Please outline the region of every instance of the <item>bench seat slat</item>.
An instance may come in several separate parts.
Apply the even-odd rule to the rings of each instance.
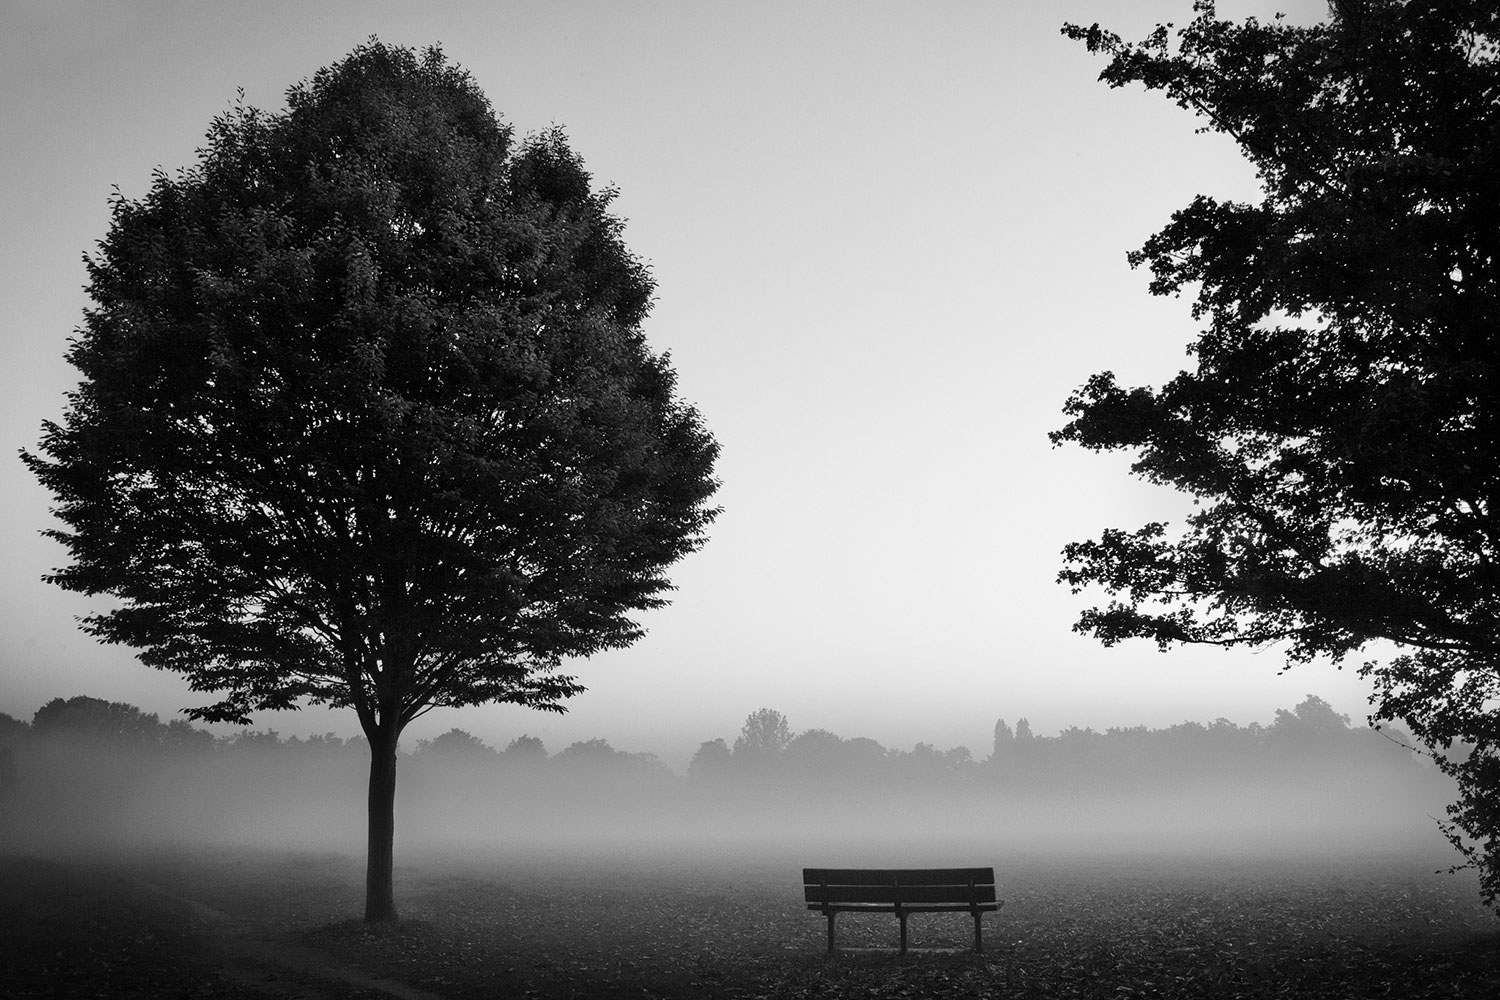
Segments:
[[[993,885],[809,885],[805,886],[805,899],[809,904],[836,903],[882,903],[887,904],[904,903],[984,903],[996,901],[996,891]]]
[[[838,869],[804,868],[804,884],[851,885],[940,885],[995,884],[994,868],[982,868],[914,869]]]
[[[962,912],[967,913],[976,908],[980,912],[995,912],[1004,906],[1002,901],[979,903],[972,907],[968,903],[903,905],[900,911],[906,913],[931,912]],[[806,908],[811,911],[824,912],[849,912],[894,913],[898,912],[894,904],[837,904],[809,903]]]

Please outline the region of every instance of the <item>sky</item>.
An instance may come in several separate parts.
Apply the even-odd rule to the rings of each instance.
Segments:
[[[26,720],[45,700],[85,693],[169,716],[212,699],[77,630],[75,618],[103,605],[41,582],[67,555],[45,537],[50,499],[15,456],[38,442],[42,420],[59,418],[75,375],[62,357],[87,305],[82,257],[107,230],[109,193],[144,194],[153,170],[190,165],[211,121],[236,99],[277,110],[287,88],[374,35],[391,45],[441,45],[521,134],[561,125],[599,184],[615,185],[628,247],[651,264],[658,288],[647,341],[672,355],[682,393],[721,442],[719,516],[706,546],[673,569],[674,603],[641,619],[649,634],[635,646],[569,665],[588,688],[562,717],[506,706],[434,711],[408,728],[405,746],[458,726],[498,747],[527,732],[553,750],[595,736],[681,767],[702,740],[734,737],[750,711],[777,708],[797,731],[815,727],[908,749],[918,740],[987,754],[994,720],[1027,717],[1035,732],[1200,721],[1264,722],[1313,692],[1361,722],[1368,688],[1353,672],[1318,663],[1282,674],[1283,652],[1103,647],[1069,628],[1090,601],[1054,583],[1066,542],[1185,513],[1186,499],[1129,478],[1128,459],[1049,445],[1067,395],[1096,371],[1113,370],[1123,383],[1159,385],[1182,368],[1196,328],[1186,299],[1154,299],[1124,258],[1197,193],[1254,199],[1256,178],[1231,144],[1158,95],[1098,84],[1102,60],[1058,34],[1062,22],[1095,23],[1139,39],[1157,22],[1189,20],[1190,0],[950,0],[926,3],[384,2],[263,0],[254,4],[0,0],[0,530],[0,711]],[[315,708],[254,718],[285,735],[358,732],[352,712]],[[1222,14],[1320,18],[1322,0],[1224,0]]]

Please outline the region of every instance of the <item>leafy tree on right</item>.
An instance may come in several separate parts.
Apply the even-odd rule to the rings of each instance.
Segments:
[[[1064,26],[1063,33],[1110,58],[1099,79],[1114,87],[1138,83],[1161,93],[1234,139],[1258,169],[1264,193],[1255,205],[1197,197],[1128,259],[1150,268],[1154,295],[1192,294],[1202,330],[1190,350],[1194,366],[1158,389],[1122,387],[1108,371],[1091,377],[1065,404],[1068,421],[1052,441],[1135,454],[1134,474],[1193,495],[1198,509],[1178,528],[1157,522],[1068,545],[1060,579],[1077,591],[1097,586],[1113,595],[1074,626],[1109,645],[1130,637],[1225,646],[1283,644],[1290,661],[1352,661],[1375,682],[1374,718],[1402,720],[1459,786],[1443,832],[1479,873],[1486,902],[1500,899],[1500,489],[1500,8],[1490,0],[1336,0],[1322,25],[1220,20],[1211,1],[1196,3],[1194,20],[1179,31],[1163,25],[1136,44],[1098,27]]]

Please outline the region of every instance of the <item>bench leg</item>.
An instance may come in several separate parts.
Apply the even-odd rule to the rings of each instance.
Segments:
[[[834,924],[836,911],[830,911],[826,914],[827,918],[827,949],[830,954],[835,953],[835,931]]]
[[[900,936],[899,953],[903,955],[907,952],[907,924],[908,914],[903,912],[897,914],[900,926]]]
[[[982,951],[981,934],[981,916],[979,912],[973,913],[974,927],[974,951],[977,953]]]

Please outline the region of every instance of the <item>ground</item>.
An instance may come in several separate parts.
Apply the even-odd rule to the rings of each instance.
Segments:
[[[295,998],[317,1000],[519,997],[977,997],[1500,997],[1500,921],[1480,907],[1472,878],[1433,872],[1442,856],[1405,853],[1346,856],[1057,853],[990,857],[979,847],[931,863],[995,864],[1005,909],[984,918],[985,952],[969,952],[973,926],[966,915],[914,915],[910,924],[912,955],[895,955],[896,921],[890,915],[839,918],[840,955],[824,955],[824,921],[800,903],[799,866],[843,863],[845,859],[725,847],[715,850],[409,852],[396,877],[401,924],[371,931],[359,924],[363,874],[358,858],[330,852],[232,848],[123,851],[86,858],[3,856],[0,866],[0,993],[7,997]]]

